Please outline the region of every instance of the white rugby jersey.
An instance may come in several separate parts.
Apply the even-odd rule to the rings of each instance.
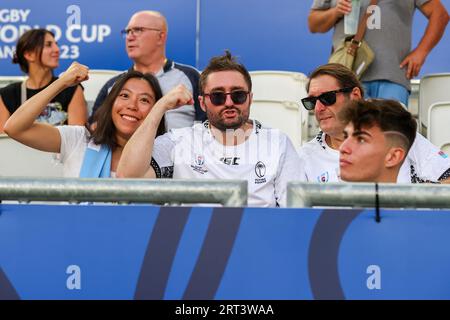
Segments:
[[[414,183],[437,182],[450,176],[450,159],[447,155],[417,132],[415,140],[405,160],[400,169],[399,174],[397,179],[397,183]],[[304,160],[305,180],[313,182],[340,182],[339,167],[339,151],[333,149],[328,146],[325,139],[326,133],[320,132],[315,138],[307,143],[299,149],[299,156]]]
[[[258,122],[254,120],[252,132],[245,142],[235,146],[226,146],[218,142],[210,132],[208,121],[186,128],[174,129],[167,133],[156,138],[153,151],[152,165],[158,177],[171,177],[181,179],[239,179],[248,181],[248,206],[256,207],[269,206],[286,206],[286,189],[288,181],[297,181],[304,177],[303,165],[290,140],[285,134],[276,129],[265,128]]]

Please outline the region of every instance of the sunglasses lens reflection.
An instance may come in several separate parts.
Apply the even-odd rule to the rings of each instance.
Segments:
[[[209,94],[212,105],[213,104],[217,106],[225,104],[227,94],[228,95],[229,94],[233,103],[238,104],[242,104],[246,102],[248,94],[246,91],[234,91],[230,93],[218,92],[214,92]]]
[[[323,104],[326,106],[328,106],[333,105],[336,101],[336,93],[334,92],[327,92],[329,93],[325,93],[318,97],[322,104]]]
[[[317,97],[309,97],[302,99],[302,103],[307,110],[314,110],[317,100],[318,100],[325,106],[329,106],[333,105],[336,101],[336,93],[334,92],[326,92]]]
[[[243,104],[247,99],[247,92],[243,91],[233,91],[235,92],[231,92],[230,96],[231,96],[232,101],[237,104]]]
[[[305,109],[309,110],[313,110],[315,106],[316,100],[318,100],[314,97],[309,97],[311,98],[306,98],[302,99],[302,104],[304,105]]]
[[[215,105],[220,105],[224,104],[226,99],[226,95],[224,93],[220,92],[214,92],[209,95],[210,97],[211,102]]]

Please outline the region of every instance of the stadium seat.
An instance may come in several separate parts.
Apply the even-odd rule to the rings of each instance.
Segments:
[[[304,74],[296,72],[278,71],[252,71],[250,73],[252,80],[253,101],[250,113],[250,117],[259,121],[264,125],[268,127],[278,128],[289,136],[296,148],[300,147],[302,143],[308,139],[308,111],[301,107],[301,99],[307,96],[305,86],[307,78]]]
[[[22,81],[27,78],[24,76],[0,76],[0,88],[4,87],[11,83],[16,82]]]
[[[44,177],[62,177],[62,164],[55,159],[55,154],[36,150],[26,146],[12,139],[4,134],[0,134],[0,148],[1,152],[0,161],[0,176]]]
[[[420,131],[423,135],[427,136],[427,131],[429,126],[428,121],[429,108],[433,103],[445,101],[450,101],[450,73],[441,73],[439,74],[430,74],[425,76],[420,80],[419,97],[419,115]]]
[[[302,138],[301,115],[298,110],[299,108],[298,103],[289,101],[274,101],[254,100],[251,107],[251,118],[260,121],[262,125],[267,127],[276,128],[288,135],[296,149],[300,147],[302,143],[301,136]]]
[[[450,100],[446,102],[438,102],[431,105],[428,111],[429,127],[428,126],[427,138],[434,144],[442,149],[446,145],[450,148],[450,128],[449,124],[450,116]]]
[[[408,105],[408,109],[411,113],[416,119],[418,118],[419,108],[418,103],[419,105],[419,97],[420,79],[413,79],[410,81],[411,87],[411,92],[409,98]]]
[[[124,71],[113,70],[109,70],[93,69],[89,71],[89,80],[83,82],[82,84],[84,88],[84,94],[88,107],[88,114],[91,115],[93,105],[98,94],[101,89],[106,82],[113,77],[123,72]]]

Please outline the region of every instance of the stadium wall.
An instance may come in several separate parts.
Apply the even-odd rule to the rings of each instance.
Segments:
[[[243,1],[197,0],[135,0],[126,2],[119,0],[78,0],[75,5],[70,0],[48,1],[21,0],[7,3],[0,8],[0,76],[21,75],[18,66],[10,63],[14,46],[21,31],[34,26],[48,27],[56,32],[61,50],[62,59],[58,73],[66,69],[73,59],[90,66],[93,69],[107,69],[126,70],[130,65],[124,47],[124,42],[120,34],[132,13],[139,10],[150,9],[159,10],[165,14],[169,23],[169,38],[167,52],[169,57],[179,62],[193,65],[200,69],[204,68],[210,58],[221,53],[227,48],[240,57],[250,70],[284,70],[308,73],[316,66],[325,63],[330,52],[331,34],[311,34],[307,27],[307,17],[312,1],[280,0],[247,0]],[[450,50],[450,36],[447,32],[439,44],[431,54],[423,68],[421,74],[450,71],[450,61],[448,57]],[[418,43],[428,21],[418,12],[414,24],[413,46]],[[442,0],[445,6],[450,10],[450,0]]]

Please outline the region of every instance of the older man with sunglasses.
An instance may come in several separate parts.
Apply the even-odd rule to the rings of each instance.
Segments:
[[[340,182],[339,157],[339,149],[345,139],[344,132],[345,124],[339,120],[338,114],[349,101],[362,99],[364,92],[363,86],[352,71],[339,64],[327,64],[319,67],[310,74],[307,86],[308,97],[302,99],[303,106],[308,110],[314,110],[315,116],[321,130],[314,139],[302,146],[298,153],[305,163],[306,180],[314,182]],[[421,135],[417,134],[413,144],[405,160],[402,165],[397,179],[398,183],[450,182],[450,158]]]
[[[250,107],[252,100],[252,87],[251,78],[246,68],[235,60],[227,51],[225,55],[213,58],[200,76],[200,105],[207,115],[208,120],[189,128],[175,129],[168,133],[155,139],[157,124],[167,110],[163,108],[154,108],[126,145],[119,164],[117,172],[119,177],[144,177],[151,178],[160,177],[188,179],[236,179],[248,181],[248,205],[257,207],[264,206],[285,206],[287,181],[298,181],[304,176],[302,163],[288,137],[277,129],[264,128],[257,120],[249,120]],[[169,106],[193,103],[193,95],[182,86],[175,88],[176,93],[161,98],[166,99],[177,97],[177,101],[161,105]]]

